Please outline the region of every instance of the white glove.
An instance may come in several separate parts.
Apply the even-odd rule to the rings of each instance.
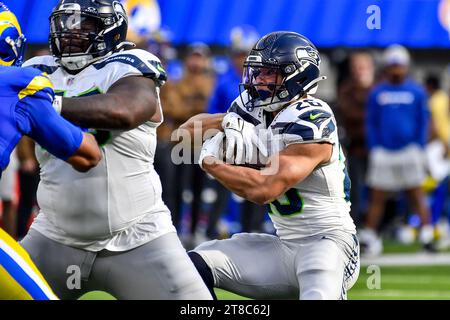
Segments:
[[[62,106],[62,97],[60,96],[55,95],[53,102],[53,107],[55,110],[59,115],[61,114]]]
[[[231,163],[240,164],[251,163],[255,145],[258,149],[265,157],[267,154],[267,149],[263,142],[258,138],[258,131],[254,125],[246,121],[236,113],[231,112],[226,114],[222,122],[222,126],[226,137],[226,162]]]
[[[219,132],[213,137],[206,140],[203,144],[198,163],[203,170],[203,162],[204,158],[209,157],[214,157],[218,159],[222,159],[222,148],[223,140],[225,136],[223,132]]]

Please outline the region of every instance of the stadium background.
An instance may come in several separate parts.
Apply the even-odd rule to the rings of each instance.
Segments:
[[[213,67],[218,74],[224,72],[227,48],[230,44],[230,32],[234,26],[251,25],[262,35],[273,30],[291,30],[304,34],[314,42],[322,54],[323,64],[322,73],[327,75],[329,80],[320,89],[319,96],[332,104],[337,98],[337,86],[347,62],[348,54],[353,50],[363,48],[369,50],[378,63],[381,59],[382,50],[387,46],[395,43],[404,45],[409,49],[412,59],[411,74],[419,82],[423,81],[426,74],[433,73],[440,77],[444,90],[450,88],[448,57],[450,45],[450,1],[442,0],[269,0],[158,0],[161,22],[155,27],[170,31],[170,41],[178,53],[169,69],[169,81],[181,78],[183,58],[189,44],[200,41],[209,45],[213,53]],[[436,254],[422,253],[417,243],[401,244],[395,239],[387,239],[385,245],[385,255],[376,260],[364,259],[359,282],[350,293],[349,298],[374,299],[450,299],[450,259],[445,250]],[[57,0],[3,0],[17,16],[29,41],[29,56],[38,50],[47,47],[48,33],[48,17]],[[232,201],[225,215],[228,234],[239,231],[236,201]],[[381,20],[380,29],[370,29],[366,23],[373,12],[369,9],[373,4],[379,8]],[[377,273],[369,265],[379,266],[382,280],[379,288],[370,288],[371,276]],[[236,298],[223,293],[222,298]],[[92,298],[102,298],[105,296],[93,294]],[[410,224],[414,226],[414,219],[410,215]]]

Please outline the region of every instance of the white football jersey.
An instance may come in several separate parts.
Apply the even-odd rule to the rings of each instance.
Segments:
[[[102,150],[103,158],[97,166],[86,173],[77,172],[67,163],[51,155],[40,147],[35,148],[41,170],[41,178],[37,195],[40,212],[32,227],[46,236],[61,243],[93,251],[105,249],[116,251],[128,250],[169,232],[175,232],[169,211],[161,199],[162,190],[160,180],[153,166],[156,143],[156,129],[159,123],[147,122],[132,130],[126,131],[115,130],[111,131],[89,129],[94,134]],[[158,86],[164,83],[166,75],[158,58],[144,50],[134,49],[116,53],[101,61],[89,66],[76,75],[69,74],[55,62],[55,58],[51,56],[36,57],[26,62],[25,66],[33,66],[48,73],[57,94],[67,97],[78,97],[106,93],[110,87],[120,79],[130,76],[143,76],[153,79]]]
[[[259,129],[268,129],[269,140],[269,156],[278,153],[290,145],[300,143],[329,143],[333,145],[332,157],[329,162],[317,167],[307,178],[300,182],[268,206],[269,215],[274,224],[278,236],[282,239],[298,239],[322,234],[335,231],[356,232],[355,226],[349,213],[350,209],[350,180],[347,173],[344,156],[339,142],[335,117],[330,107],[323,101],[312,96],[308,96],[281,110],[274,118],[260,108],[249,111],[243,106],[239,96],[233,103],[228,111],[238,113],[244,120],[252,123]]]

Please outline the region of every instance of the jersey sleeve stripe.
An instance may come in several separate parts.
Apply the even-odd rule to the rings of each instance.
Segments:
[[[53,89],[53,86],[46,73],[44,73],[40,75],[33,78],[26,88],[22,89],[18,94],[19,99],[22,99],[28,96],[32,96],[33,95],[37,92],[46,88],[50,88]]]

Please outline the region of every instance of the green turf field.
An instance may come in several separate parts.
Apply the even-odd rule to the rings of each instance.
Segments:
[[[410,266],[406,267],[380,267],[381,277],[380,289],[368,289],[367,280],[369,280],[369,285],[374,283],[368,278],[372,275],[366,267],[362,267],[358,281],[349,293],[349,299],[376,299],[380,300],[391,299],[443,299],[445,300],[450,299],[450,266]]]
[[[366,267],[361,268],[360,276],[357,282],[350,292],[348,297],[350,300],[371,299],[383,300],[388,299],[411,299],[415,300],[420,299],[450,299],[450,266],[409,266],[407,267],[380,267],[381,275],[380,289],[368,289],[367,282],[368,278],[369,280],[369,285],[375,283],[369,279],[372,273],[368,273]],[[245,298],[221,290],[217,290],[218,298],[228,300],[240,300]],[[93,292],[84,296],[82,299],[111,299],[112,297],[102,292]]]

